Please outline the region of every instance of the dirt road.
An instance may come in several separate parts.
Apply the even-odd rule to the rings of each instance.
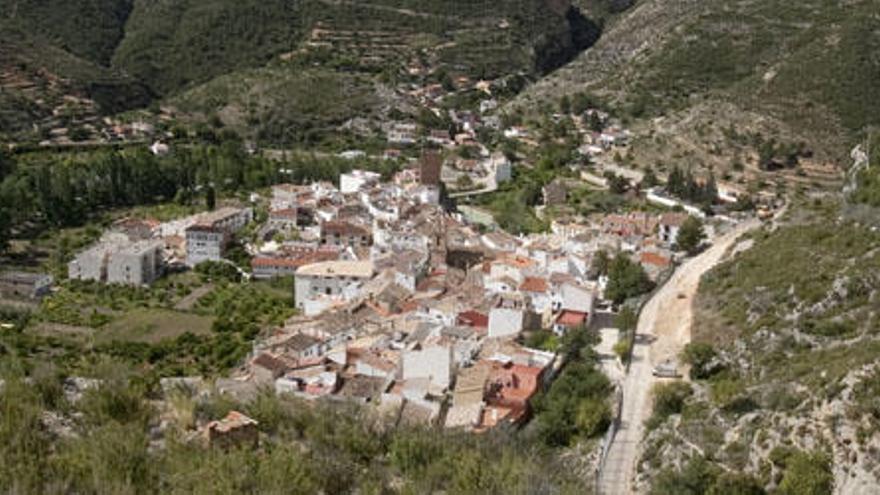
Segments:
[[[657,380],[652,374],[653,367],[667,359],[675,360],[682,349],[690,341],[692,317],[692,301],[703,274],[719,263],[740,236],[760,225],[759,221],[750,221],[739,225],[729,232],[715,239],[709,249],[684,263],[644,307],[640,315],[630,371],[622,383],[623,399],[620,428],[613,440],[599,482],[601,493],[608,495],[626,495],[634,493],[633,482],[637,460],[640,455],[640,444],[644,434],[644,422],[651,414],[651,388]]]

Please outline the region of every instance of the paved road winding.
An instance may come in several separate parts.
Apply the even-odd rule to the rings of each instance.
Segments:
[[[658,379],[652,375],[653,367],[667,359],[675,359],[690,338],[692,317],[692,301],[703,274],[719,263],[740,236],[760,225],[759,221],[750,221],[739,225],[729,232],[715,239],[711,247],[699,255],[685,262],[670,279],[647,303],[640,314],[630,371],[622,383],[623,397],[620,427],[611,444],[599,481],[601,495],[628,495],[634,493],[633,480],[636,473],[637,460],[641,453],[641,441],[644,435],[644,422],[651,414],[651,388]]]

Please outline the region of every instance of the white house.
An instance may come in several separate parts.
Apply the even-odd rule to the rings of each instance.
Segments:
[[[326,261],[303,266],[297,269],[295,277],[295,304],[298,309],[305,310],[307,301],[328,300],[342,302],[350,301],[359,296],[362,284],[372,278],[375,270],[372,261]]]
[[[352,194],[360,191],[367,186],[375,184],[379,182],[381,175],[377,173],[363,170],[353,170],[348,173],[344,173],[340,175],[340,192],[344,194]]]

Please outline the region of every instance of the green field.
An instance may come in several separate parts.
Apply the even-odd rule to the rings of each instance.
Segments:
[[[157,343],[167,339],[177,338],[187,332],[197,335],[209,335],[215,318],[170,310],[156,309],[137,309],[118,318],[100,329],[95,335],[96,343],[105,343],[113,341]]]

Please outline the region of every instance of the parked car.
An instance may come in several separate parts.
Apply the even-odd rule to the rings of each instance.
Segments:
[[[665,361],[665,362],[658,365],[653,368],[652,372],[653,376],[663,378],[679,378],[682,376],[678,371],[677,367],[675,363],[669,360]]]

